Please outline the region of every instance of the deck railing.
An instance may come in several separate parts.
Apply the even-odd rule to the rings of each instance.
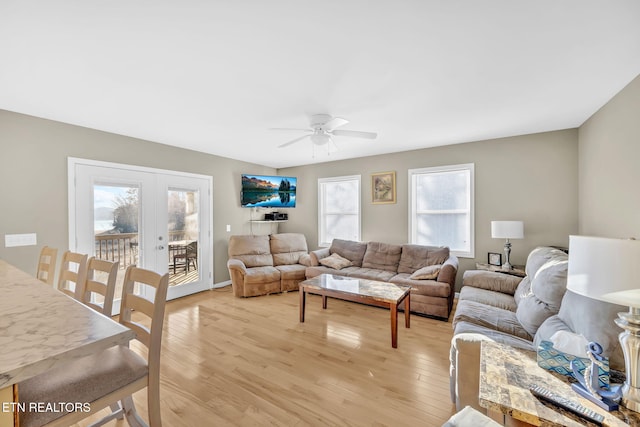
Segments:
[[[95,248],[96,258],[112,261],[119,261],[119,268],[123,269],[130,265],[135,265],[138,261],[138,233],[122,233],[118,234],[95,235]]]
[[[112,261],[119,261],[119,268],[124,269],[130,265],[136,265],[138,262],[138,249],[139,251],[138,233],[119,233],[117,234],[104,234],[95,236],[95,250],[96,258]],[[185,231],[171,231],[169,234],[169,241],[177,241],[185,239]]]

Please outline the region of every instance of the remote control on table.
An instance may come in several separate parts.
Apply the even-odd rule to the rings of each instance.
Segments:
[[[530,386],[531,393],[538,398],[549,402],[570,412],[595,424],[601,426],[604,420],[604,416],[590,409],[585,407],[577,402],[558,395],[543,387],[535,385]]]

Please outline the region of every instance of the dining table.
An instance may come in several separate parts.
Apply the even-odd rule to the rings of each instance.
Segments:
[[[5,261],[0,258],[0,427],[17,427],[20,409],[19,400],[19,383],[49,370],[63,365],[71,361],[99,352],[116,345],[125,345],[136,336],[134,331],[97,312]]]

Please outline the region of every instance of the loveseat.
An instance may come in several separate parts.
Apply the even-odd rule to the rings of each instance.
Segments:
[[[626,309],[620,306],[593,300],[566,290],[568,255],[562,251],[549,247],[538,247],[529,254],[525,269],[526,277],[522,278],[497,272],[470,270],[465,272],[456,310],[453,321],[454,334],[450,352],[450,376],[451,398],[458,410],[468,405],[483,411],[478,402],[480,359],[480,344],[484,339],[535,352],[541,341],[549,341],[556,332],[563,331],[584,336],[587,340],[599,342],[604,347],[604,355],[609,357],[611,369],[624,370],[624,359],[617,336],[621,331],[614,323],[617,313]]]
[[[362,242],[334,239],[330,247],[310,252],[308,257],[310,266],[306,268],[306,278],[312,278],[323,273],[382,281],[411,286],[411,312],[437,317],[444,320],[448,319],[453,303],[455,282],[458,266],[458,258],[449,253],[449,248],[407,244],[399,245],[376,242]],[[404,302],[399,307],[404,310]]]
[[[231,278],[234,295],[238,297],[245,297],[263,295],[298,289],[298,283],[305,279],[305,272],[307,265],[301,264],[300,260],[303,255],[308,255],[308,249],[305,236],[299,233],[281,233],[268,235],[236,235],[230,237],[228,248],[229,259],[227,265]]]

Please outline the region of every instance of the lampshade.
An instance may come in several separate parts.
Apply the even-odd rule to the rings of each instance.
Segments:
[[[523,221],[491,221],[491,234],[492,238],[520,239],[524,238]]]
[[[592,298],[630,307],[640,307],[640,241],[608,238],[581,236],[570,236],[567,289],[579,294]]]

